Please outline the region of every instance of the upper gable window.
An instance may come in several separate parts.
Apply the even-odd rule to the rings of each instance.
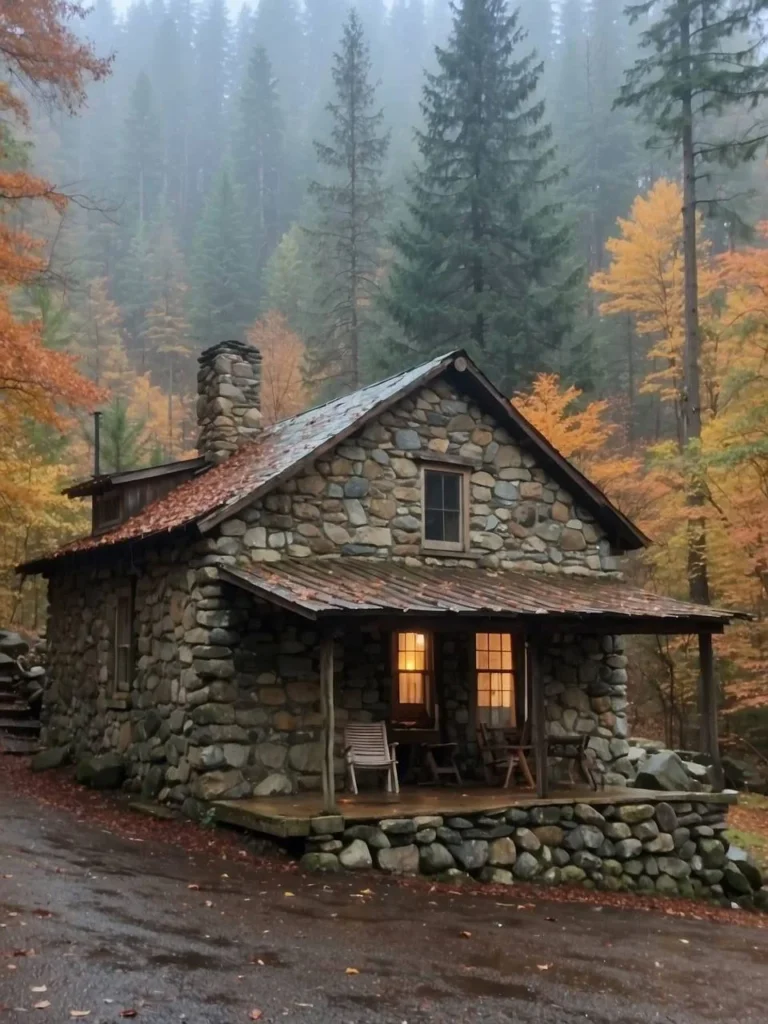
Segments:
[[[440,550],[464,550],[466,543],[465,511],[466,507],[466,473],[462,471],[450,471],[446,469],[425,469],[423,471],[423,541],[424,547]]]

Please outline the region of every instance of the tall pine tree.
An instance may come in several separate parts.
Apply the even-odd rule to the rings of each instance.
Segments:
[[[724,134],[723,113],[735,110],[753,110],[768,97],[768,60],[764,58],[766,38],[764,24],[768,0],[666,0],[661,4],[648,0],[628,6],[629,17],[637,19],[655,11],[656,19],[643,33],[640,44],[649,52],[629,70],[618,102],[624,106],[639,107],[655,130],[649,142],[681,157],[683,174],[683,232],[685,291],[684,387],[682,396],[683,446],[694,458],[699,449],[702,426],[701,395],[701,337],[699,314],[697,211],[703,203],[716,213],[719,203],[703,197],[699,185],[708,167],[719,163],[731,166],[753,159],[768,137],[762,118],[756,118],[751,125],[739,126],[736,134]],[[710,599],[705,517],[703,511],[707,498],[698,471],[692,470],[688,486],[688,580],[691,599],[705,605]]]
[[[244,202],[253,256],[251,260],[257,302],[261,286],[261,275],[266,262],[278,243],[281,233],[281,190],[283,163],[283,127],[276,85],[270,61],[263,47],[256,47],[252,54],[238,101],[238,116],[232,145],[235,175]]]
[[[242,339],[247,326],[253,319],[256,310],[250,282],[250,256],[243,203],[228,164],[224,164],[218,174],[204,207],[194,240],[191,265],[190,321],[194,338],[201,348],[224,339]]]
[[[318,221],[312,232],[321,260],[321,301],[322,327],[312,340],[311,359],[314,368],[335,379],[340,386],[356,389],[361,383],[361,359],[371,304],[376,293],[381,221],[387,194],[381,185],[381,169],[390,138],[383,130],[383,112],[376,107],[375,88],[370,81],[371,61],[358,14],[352,9],[345,25],[340,51],[334,57],[333,71],[336,99],[327,106],[333,125],[329,143],[315,142],[318,161],[328,170],[328,181],[311,183],[310,192],[318,209]]]
[[[523,387],[543,367],[567,331],[573,313],[575,276],[560,269],[569,249],[569,232],[559,223],[559,207],[547,200],[544,189],[557,181],[543,103],[533,99],[541,67],[525,49],[525,34],[503,0],[465,0],[454,8],[454,29],[447,48],[438,52],[439,72],[427,76],[423,104],[427,125],[419,137],[422,165],[413,180],[409,220],[395,232],[396,259],[387,300],[388,310],[406,334],[407,356],[400,341],[394,344],[403,359],[432,355],[457,346],[467,347],[507,392]]]

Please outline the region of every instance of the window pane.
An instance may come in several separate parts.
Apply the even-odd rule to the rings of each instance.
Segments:
[[[507,726],[516,724],[515,688],[511,634],[477,634],[475,658],[477,674],[477,712],[479,721],[491,726]]]
[[[427,508],[437,509],[441,509],[443,504],[442,499],[442,474],[430,471],[425,471],[425,504]]]
[[[427,508],[425,511],[425,527],[424,531],[425,539],[430,540],[443,540],[443,526],[442,513],[437,510]]]
[[[443,540],[457,543],[461,541],[460,527],[460,516],[459,512],[447,511],[444,514]]]
[[[444,508],[450,510],[457,512],[460,510],[460,487],[461,477],[457,474],[442,474],[444,490],[443,498]]]

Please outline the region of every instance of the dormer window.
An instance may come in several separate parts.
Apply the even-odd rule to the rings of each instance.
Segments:
[[[465,550],[467,533],[465,523],[467,474],[463,471],[457,470],[423,468],[423,547],[439,551],[461,551]]]

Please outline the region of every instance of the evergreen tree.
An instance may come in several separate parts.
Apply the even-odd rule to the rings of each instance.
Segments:
[[[425,130],[418,137],[423,164],[412,182],[411,219],[393,235],[397,253],[386,306],[407,335],[408,356],[397,342],[394,350],[409,361],[460,346],[467,347],[508,394],[524,386],[547,362],[567,331],[573,314],[575,276],[560,269],[569,250],[569,233],[559,224],[559,208],[544,198],[543,188],[556,183],[558,176],[551,168],[550,130],[543,122],[543,103],[532,99],[541,67],[524,49],[525,34],[502,0],[466,0],[454,9],[454,29],[447,49],[438,50],[439,73],[428,76],[424,91]]]
[[[258,299],[263,267],[279,240],[281,223],[281,185],[283,173],[283,127],[275,81],[270,60],[262,47],[257,47],[252,54],[239,98],[237,126],[233,141],[234,169],[248,220],[249,239],[254,253],[251,263],[255,278],[254,283]]]
[[[370,82],[370,57],[359,17],[353,8],[345,25],[340,51],[334,56],[333,77],[337,98],[327,106],[333,125],[330,142],[315,142],[318,161],[329,171],[329,182],[313,182],[309,190],[318,208],[318,222],[312,233],[322,261],[322,330],[311,339],[311,362],[343,385],[355,390],[360,384],[361,352],[366,332],[366,314],[377,289],[378,250],[380,225],[387,195],[380,182],[382,165],[390,138],[382,130],[383,112],[375,107],[375,88]]]
[[[312,314],[314,291],[311,251],[311,237],[296,224],[283,237],[268,261],[264,276],[264,289],[261,310],[264,315],[274,310],[282,314],[291,330],[305,342],[312,335],[315,325]]]
[[[768,0],[665,0],[661,5],[650,0],[628,6],[627,14],[636,19],[655,12],[656,18],[642,35],[641,44],[649,52],[628,71],[619,101],[622,106],[639,107],[654,129],[649,145],[661,146],[683,158],[683,240],[685,271],[685,330],[683,408],[683,447],[694,453],[700,445],[702,423],[701,404],[701,338],[698,307],[697,210],[703,203],[716,213],[719,202],[702,198],[698,185],[707,167],[720,163],[730,167],[754,158],[767,137],[760,119],[730,135],[712,134],[715,118],[720,129],[725,128],[721,116],[732,109],[752,110],[768,97],[768,61],[763,57],[766,39],[762,20],[768,10]],[[701,511],[707,499],[697,472],[692,473],[689,483],[688,577],[691,600],[706,604],[710,600],[705,520]]]
[[[244,208],[229,165],[225,163],[218,174],[202,213],[194,241],[191,266],[191,286],[190,320],[193,337],[201,348],[224,339],[242,339],[247,325],[254,319],[255,306],[250,284],[252,274]]]
[[[102,414],[100,436],[100,459],[103,472],[120,472],[140,467],[147,459],[147,445],[144,439],[145,421],[131,419],[125,398],[115,397]]]
[[[207,195],[219,167],[226,143],[226,98],[229,92],[231,63],[231,32],[225,0],[208,0],[200,21],[196,35],[195,108],[192,115],[193,134],[191,143],[194,179],[198,204]]]
[[[144,225],[152,213],[162,188],[163,176],[162,146],[160,124],[155,107],[151,83],[146,73],[142,72],[138,77],[131,96],[129,112],[124,128],[123,155],[121,165],[124,205],[122,216],[123,224],[133,231],[137,222]]]

